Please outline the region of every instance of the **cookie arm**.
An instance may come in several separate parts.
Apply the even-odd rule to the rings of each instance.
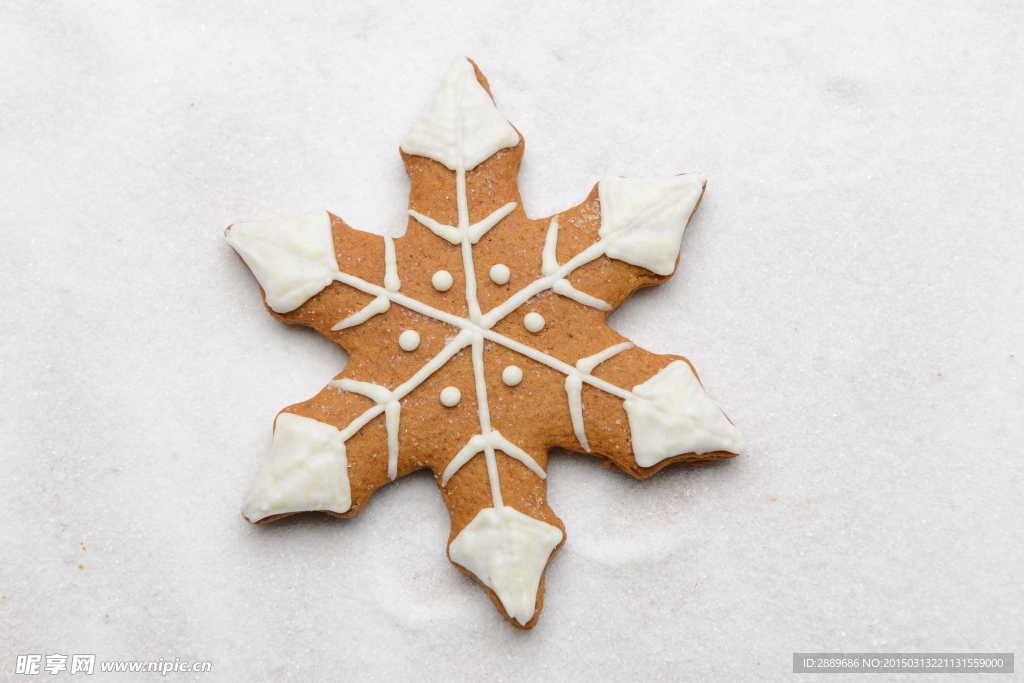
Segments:
[[[743,437],[728,418],[707,394],[688,360],[680,356],[653,354],[636,346],[601,362],[592,371],[592,375],[617,386],[629,388],[630,396],[624,400],[583,382],[580,394],[582,425],[589,452],[603,456],[615,466],[640,479],[647,478],[674,461],[700,464],[713,460],[735,457],[746,447]],[[558,445],[571,450],[587,450],[577,438]],[[638,383],[637,377],[647,378]]]
[[[344,273],[372,284],[386,286],[387,258],[386,238],[351,228],[339,218],[325,211],[314,211],[295,217],[271,221],[232,224],[225,232],[226,239],[257,279],[268,311],[276,318],[288,324],[311,326],[341,345],[343,337],[331,332],[343,321],[361,317],[363,321],[373,314],[374,296],[336,281]]]
[[[270,456],[258,474],[242,505],[243,516],[252,523],[268,522],[305,511],[320,511],[341,517],[355,516],[361,511],[377,488],[388,482],[387,439],[384,410],[374,415],[374,403],[366,398],[329,385],[310,400],[287,407],[276,417]],[[345,431],[361,419],[365,424],[350,437]]]
[[[465,464],[444,484],[442,471],[437,474],[438,485],[451,519],[451,531],[448,547],[449,558],[459,570],[481,583],[501,614],[516,628],[529,629],[535,625],[543,605],[545,571],[551,559],[564,542],[564,526],[546,503],[546,482],[520,461],[498,450],[496,458],[502,485],[503,505],[494,507],[489,491],[488,472],[482,453]],[[541,449],[528,454],[534,461],[546,464],[546,453]]]

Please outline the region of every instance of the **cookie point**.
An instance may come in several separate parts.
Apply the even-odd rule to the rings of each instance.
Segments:
[[[405,153],[427,157],[443,164],[451,170],[471,170],[500,150],[519,144],[519,135],[497,110],[488,92],[478,80],[475,67],[467,58],[461,57],[456,59],[442,79],[440,86],[427,109],[406,135],[400,146]]]
[[[611,177],[601,180],[598,186],[601,205],[601,225],[598,236],[606,245],[605,253],[609,257],[645,268],[659,275],[669,275],[674,272],[683,233],[689,219],[701,197],[706,180],[703,175],[691,173],[667,178],[625,178]]]
[[[629,422],[633,450],[637,464],[643,467],[650,467],[667,458],[688,453],[700,454],[721,451],[740,454],[746,444],[739,431],[728,419],[702,387],[688,364],[682,361],[674,361],[645,382],[633,388],[632,395],[623,402]]]
[[[528,516],[508,506],[498,508],[483,508],[449,545],[449,555],[452,561],[468,570],[497,595],[508,615],[524,626],[534,617],[540,580],[551,554],[562,540],[563,534],[559,528]]]
[[[298,308],[333,282],[338,269],[329,214],[325,211],[314,211],[290,218],[280,220],[232,224],[225,232],[226,240],[243,259],[264,290],[267,305],[277,313],[288,313]]]
[[[313,510],[330,510],[336,512],[346,512],[352,507],[345,446],[339,437],[339,429],[312,419],[289,413],[282,413],[277,417],[270,458],[259,473],[242,505],[242,514],[249,521],[254,523],[272,515]]]

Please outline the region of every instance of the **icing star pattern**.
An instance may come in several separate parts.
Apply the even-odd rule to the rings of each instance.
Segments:
[[[226,237],[259,281],[269,310],[285,323],[311,326],[349,352],[349,364],[315,398],[286,408],[276,419],[270,456],[243,502],[243,514],[250,522],[265,522],[302,511],[321,511],[346,518],[358,514],[378,487],[423,467],[432,470],[453,523],[447,551],[452,562],[483,585],[501,613],[517,628],[532,628],[542,605],[544,570],[565,538],[563,525],[546,503],[547,457],[552,447],[593,453],[640,479],[676,461],[705,462],[738,454],[744,446],[738,431],[705,392],[686,358],[644,352],[606,325],[606,315],[639,288],[662,282],[675,271],[683,231],[704,192],[705,179],[696,173],[654,180],[613,178],[602,180],[582,204],[546,219],[528,219],[515,182],[524,146],[520,135],[495,109],[486,81],[470,60],[456,59],[428,108],[403,140],[400,150],[411,179],[409,222],[405,236],[396,240],[355,230],[324,210],[285,220],[231,225]]]

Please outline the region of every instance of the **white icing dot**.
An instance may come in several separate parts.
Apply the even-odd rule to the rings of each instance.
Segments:
[[[522,381],[523,373],[521,369],[514,365],[510,365],[503,370],[502,379],[505,384],[509,386],[516,386]]]
[[[453,277],[450,272],[443,270],[438,270],[432,277],[431,281],[434,288],[438,291],[444,292],[450,289],[453,284]]]
[[[415,350],[420,345],[420,336],[415,330],[405,330],[399,337],[399,346],[405,351],[410,352]]]
[[[440,400],[443,405],[447,407],[454,407],[461,401],[461,393],[459,389],[453,386],[449,386],[442,390],[440,394]]]
[[[531,312],[526,315],[524,319],[524,325],[530,332],[537,333],[543,329],[545,325],[545,319],[539,314],[535,312]]]
[[[509,267],[503,264],[495,264],[490,270],[489,275],[493,282],[499,285],[504,285],[509,281],[511,273]]]

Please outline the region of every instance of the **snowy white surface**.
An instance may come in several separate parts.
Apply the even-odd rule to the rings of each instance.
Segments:
[[[777,680],[790,678],[793,651],[886,652],[1022,651],[1024,371],[1024,154],[1024,11],[1017,2],[567,4],[420,1],[362,6],[294,0],[287,3],[5,3],[0,20],[0,355],[0,673],[13,679],[16,654],[95,653],[100,660],[177,658],[213,661],[209,675],[169,674],[167,680],[239,681],[389,680]],[[363,230],[402,232],[408,183],[396,149],[456,55],[474,57],[489,78],[500,109],[528,140],[521,181],[527,213],[539,217],[577,204],[601,177],[706,172],[708,192],[683,240],[681,271],[668,284],[639,294],[611,318],[615,327],[648,350],[686,354],[750,444],[741,458],[701,468],[674,467],[640,483],[580,455],[553,458],[549,501],[566,524],[568,541],[548,571],[545,609],[537,629],[523,634],[504,623],[483,592],[446,560],[447,513],[428,475],[408,477],[382,489],[361,516],[348,522],[313,514],[255,528],[239,515],[243,495],[269,453],[275,412],[316,392],[345,364],[344,354],[311,331],[285,327],[265,312],[254,280],[222,238],[226,225],[328,209]]]

